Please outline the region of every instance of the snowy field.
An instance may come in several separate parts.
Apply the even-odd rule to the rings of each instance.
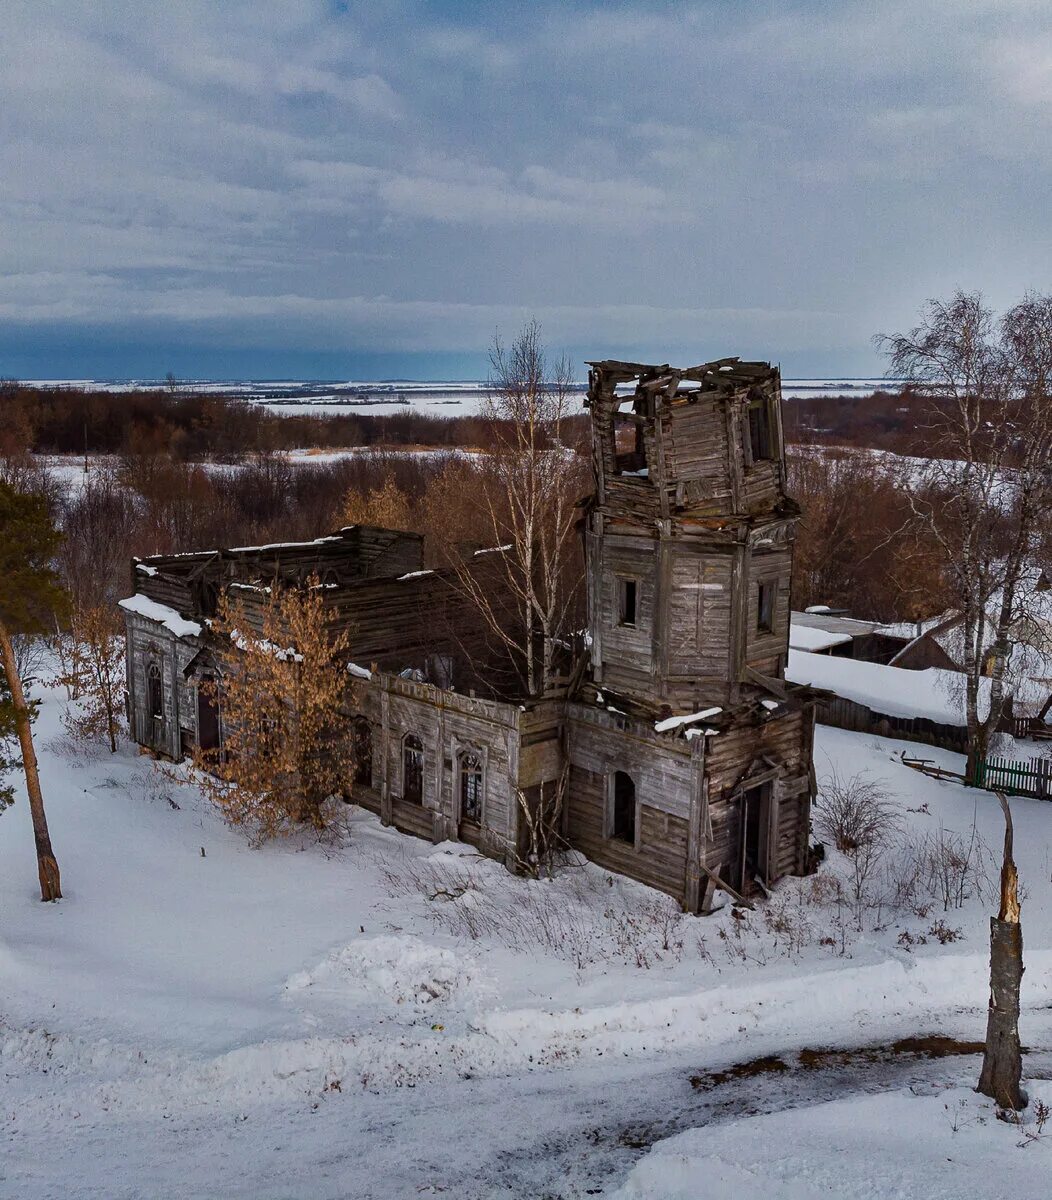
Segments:
[[[833,881],[848,869],[835,852],[812,879],[784,881],[762,909],[686,918],[663,896],[580,862],[546,883],[517,879],[460,844],[434,845],[398,834],[357,808],[333,845],[287,842],[256,851],[223,824],[197,793],[127,745],[115,757],[70,746],[60,728],[61,694],[47,689],[37,731],[46,801],[66,898],[53,906],[39,903],[25,798],[0,819],[0,1064],[4,1077],[0,1197],[131,1198],[556,1197],[886,1197],[1038,1197],[1052,1176],[1052,1126],[1042,1135],[1031,1110],[1021,1127],[1004,1123],[971,1091],[980,1063],[974,1052],[933,1058],[893,1042],[936,1034],[973,1042],[985,1032],[988,903],[975,894],[945,908],[937,887],[865,911],[862,933]],[[996,798],[916,774],[896,759],[905,744],[820,727],[817,774],[869,772],[897,802],[909,843],[977,827],[991,875],[1002,832]],[[1014,800],[1027,962],[1022,1028],[1031,1098],[1052,1100],[1052,805]],[[925,756],[959,767],[956,755],[925,748]]]
[[[291,449],[280,456],[292,466],[320,466],[345,459],[365,456],[386,459],[406,458],[419,459],[423,458],[440,459],[477,457],[477,452],[453,447],[429,447],[425,448],[393,447],[373,445],[330,449],[308,448]],[[48,471],[64,490],[76,494],[92,476],[116,469],[120,461],[117,455],[94,454],[87,456],[65,455],[34,455],[35,460]],[[252,457],[248,454],[236,464],[195,460],[192,464],[212,474],[236,471],[252,463]]]
[[[224,393],[238,395],[278,413],[334,413],[357,412],[363,415],[382,416],[415,411],[434,416],[461,416],[476,414],[488,386],[482,381],[300,381],[191,380],[179,382],[179,391]],[[783,379],[782,393],[785,398],[843,394],[865,396],[880,388],[896,387],[898,382],[875,378],[841,378],[822,379]],[[159,380],[83,380],[26,380],[28,386],[74,388],[123,392],[137,389],[168,391],[168,382]],[[585,385],[580,385],[583,400]]]

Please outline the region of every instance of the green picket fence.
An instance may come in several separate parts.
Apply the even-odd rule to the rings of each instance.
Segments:
[[[1027,760],[1012,760],[1001,758],[990,758],[977,764],[972,782],[974,786],[1007,794],[1045,799],[1052,799],[1052,759],[1042,758]]]

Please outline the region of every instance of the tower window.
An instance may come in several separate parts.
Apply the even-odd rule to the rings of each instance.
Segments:
[[[757,611],[757,633],[772,633],[774,629],[774,619],[776,592],[777,584],[774,580],[761,582],[758,586]]]
[[[621,475],[644,476],[648,474],[642,421],[634,414],[615,413],[613,420],[615,471]]]
[[[637,618],[637,580],[619,577],[617,581],[618,585],[618,625],[635,627]]]
[[[749,400],[748,412],[750,448],[753,462],[775,458],[770,406],[766,397],[762,396]]]

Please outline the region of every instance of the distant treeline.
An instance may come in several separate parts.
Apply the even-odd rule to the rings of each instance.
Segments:
[[[357,413],[279,415],[252,401],[213,393],[114,392],[39,388],[8,382],[0,385],[0,454],[26,450],[46,454],[165,455],[177,460],[238,459],[244,454],[308,447],[348,447],[377,445],[486,446],[490,439],[490,423],[478,416],[432,416],[412,410],[386,417]],[[584,434],[585,417],[579,423]]]
[[[879,390],[868,396],[832,395],[797,398],[786,401],[783,406],[783,422],[786,441],[797,444],[817,443],[881,449],[903,454],[924,456],[933,452],[931,425],[931,399],[906,389],[893,392]]]
[[[0,455],[27,450],[45,454],[163,455],[180,461],[237,460],[247,454],[311,447],[397,446],[470,447],[486,448],[491,442],[491,423],[481,415],[435,416],[407,408],[404,413],[380,416],[359,412],[277,414],[256,403],[224,394],[139,391],[121,393],[31,387],[12,382],[0,382]],[[845,395],[792,398],[782,406],[787,443],[841,445],[925,456],[940,452],[931,427],[931,400],[908,390],[899,392],[879,391],[867,396]],[[587,419],[584,413],[572,424],[583,445],[587,444]]]

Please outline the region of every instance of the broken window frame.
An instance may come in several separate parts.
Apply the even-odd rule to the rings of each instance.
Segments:
[[[746,414],[746,438],[750,462],[770,461],[777,459],[776,434],[770,400],[764,395],[749,397]]]
[[[649,472],[649,465],[646,454],[644,431],[645,420],[639,412],[626,413],[615,411],[611,417],[611,432],[614,472],[617,476],[645,478],[640,472]],[[619,435],[630,428],[634,430],[631,450],[622,450],[619,446]]]

